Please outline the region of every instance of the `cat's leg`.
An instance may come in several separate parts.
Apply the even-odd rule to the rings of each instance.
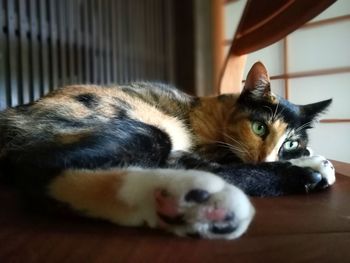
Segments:
[[[320,174],[319,179],[320,177],[323,184],[323,188],[331,185],[335,183],[336,180],[335,175],[335,170],[333,164],[328,160],[324,157],[320,155],[315,155],[313,150],[309,147],[307,147],[305,151],[304,156],[296,158],[293,158],[287,161],[295,165],[301,167],[308,167],[314,170],[314,171],[318,171]],[[320,182],[318,186],[319,188],[322,184]]]
[[[257,165],[247,164],[220,166],[215,172],[227,181],[234,184],[244,190],[247,194],[255,196],[274,196],[297,193],[308,192],[324,189],[335,183],[335,171],[332,163],[328,160],[321,156],[313,156],[309,157],[302,157],[297,159],[293,159],[285,162],[275,162],[256,164]]]
[[[128,169],[102,170],[93,171],[81,170],[69,170],[54,178],[48,187],[48,194],[54,199],[67,204],[76,211],[91,217],[105,219],[121,225],[134,226],[147,225],[153,228],[162,228],[181,236],[189,234],[198,234],[202,237],[209,238],[219,238],[230,239],[235,238],[243,234],[251,221],[254,214],[254,209],[245,194],[234,186],[226,183],[219,177],[207,172],[192,170],[156,169],[126,168]]]
[[[311,168],[313,171],[317,171],[318,172],[320,176],[317,178],[321,178],[321,180],[317,185],[317,187],[326,187],[334,184],[336,180],[334,167],[332,163],[324,157],[319,155],[312,155],[314,156],[300,157],[302,158],[292,159],[288,161],[293,164],[295,166],[307,168]]]
[[[220,176],[230,183],[238,187],[249,195],[256,196],[274,196],[297,193],[308,192],[326,188],[335,183],[335,171],[333,166],[330,161],[321,156],[307,156],[282,162],[269,162],[257,164],[244,164],[246,163],[227,165],[221,165],[217,163],[207,161],[199,156],[194,154],[183,152],[178,152],[171,155],[169,159],[168,164],[173,167],[189,169],[198,169],[212,172]]]

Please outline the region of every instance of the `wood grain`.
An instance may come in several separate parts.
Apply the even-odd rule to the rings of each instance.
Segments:
[[[343,262],[350,258],[350,179],[341,174],[350,175],[350,164],[335,162],[336,169],[340,171],[336,184],[328,190],[307,195],[299,195],[274,198],[252,198],[257,210],[256,216],[247,234],[237,240],[232,241],[212,240],[204,240],[176,237],[160,231],[147,229],[119,227],[108,223],[69,216],[51,216],[27,211],[22,207],[16,192],[4,186],[0,186],[0,205],[2,209],[0,216],[0,262],[86,262],[153,262]]]

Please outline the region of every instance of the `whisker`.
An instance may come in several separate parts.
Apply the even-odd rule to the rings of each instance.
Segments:
[[[273,120],[273,118],[274,114],[272,109],[271,108],[271,107],[265,105],[265,106],[262,107],[269,109],[267,110],[269,110],[271,114],[270,113],[271,118],[269,119]]]
[[[305,123],[297,128],[295,131],[295,133],[297,133],[304,129],[312,123],[312,121],[308,121],[310,122]]]
[[[232,145],[224,145],[222,146],[229,150],[233,152],[246,153],[245,151],[239,148]]]
[[[224,133],[223,135],[225,136],[232,141],[240,146],[247,151],[247,146],[241,142],[231,136],[227,135],[229,134]]]
[[[275,120],[279,119],[282,115],[282,114],[285,109],[283,107],[280,112],[279,111],[275,117],[274,116]]]
[[[245,152],[245,153],[250,154],[248,150],[248,148],[244,143],[239,141],[231,136],[227,135],[229,134],[223,133],[223,135],[227,137],[229,139],[234,143],[238,145],[235,145],[235,147],[239,147],[239,149],[240,149]],[[231,144],[229,145],[233,145],[235,144]]]
[[[272,117],[272,120],[274,121],[277,119],[275,119],[278,115],[277,116],[278,110],[278,106],[279,108],[280,101],[277,102],[279,103],[277,103],[275,111]]]
[[[247,153],[248,153],[247,149],[240,147],[240,145],[235,145],[221,141],[218,141],[212,140],[213,143],[216,143],[234,152]],[[239,143],[239,141],[235,141],[238,143]],[[233,139],[232,137],[231,139]]]

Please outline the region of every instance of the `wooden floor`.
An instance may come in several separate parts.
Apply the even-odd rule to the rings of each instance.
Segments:
[[[254,198],[253,201],[257,210],[256,216],[248,232],[238,240],[230,241],[215,240],[215,241],[186,238],[180,238],[158,231],[146,229],[118,227],[108,223],[92,221],[79,218],[52,217],[26,212],[21,206],[15,194],[4,187],[0,187],[0,262],[153,262],[333,262],[350,262],[350,178],[343,175],[350,175],[349,166],[337,162],[336,166],[338,173],[336,184],[329,190],[315,194],[272,198]]]

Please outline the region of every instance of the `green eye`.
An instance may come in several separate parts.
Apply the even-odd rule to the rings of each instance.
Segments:
[[[286,141],[283,146],[283,147],[286,151],[290,151],[294,150],[299,146],[299,142],[297,141]]]
[[[252,121],[252,129],[255,134],[261,137],[265,135],[267,131],[267,126],[262,122],[258,121],[254,121],[253,123]]]

